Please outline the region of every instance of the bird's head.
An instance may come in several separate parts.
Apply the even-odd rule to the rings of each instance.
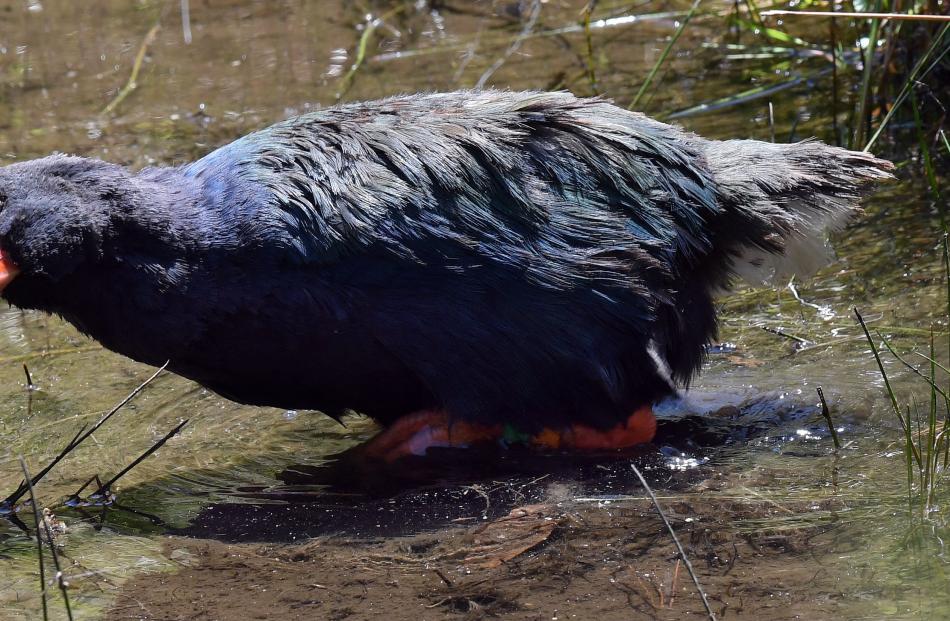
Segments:
[[[110,225],[110,214],[119,180],[128,175],[122,167],[96,160],[62,155],[54,155],[46,158],[13,164],[0,169],[0,294],[14,305],[35,308],[44,304],[37,296],[44,297],[81,269],[98,261],[102,257],[104,237]]]

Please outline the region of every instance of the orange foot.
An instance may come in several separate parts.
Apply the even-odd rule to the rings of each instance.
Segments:
[[[544,429],[530,440],[531,445],[546,449],[572,449],[582,451],[598,451],[628,448],[640,444],[650,442],[656,433],[657,422],[650,406],[646,404],[634,412],[625,423],[619,423],[613,428],[602,430],[585,425],[577,424],[562,430]]]
[[[502,425],[481,425],[458,420],[450,422],[448,415],[441,411],[421,411],[403,417],[371,439],[360,448],[364,456],[390,462],[402,457],[413,455],[422,456],[431,447],[444,447],[465,448],[477,443],[494,442],[502,436]]]
[[[610,429],[602,430],[580,424],[561,429],[546,428],[532,437],[520,434],[509,425],[486,425],[457,420],[451,422],[448,414],[442,411],[422,411],[402,417],[358,449],[363,456],[389,462],[411,455],[422,456],[432,447],[464,448],[479,444],[506,442],[524,442],[532,447],[544,450],[561,449],[584,451],[599,451],[626,448],[651,441],[655,434],[657,424],[651,408],[648,404],[640,408],[624,422]]]

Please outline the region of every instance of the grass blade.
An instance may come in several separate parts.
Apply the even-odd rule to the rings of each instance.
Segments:
[[[822,408],[822,414],[826,421],[836,450],[840,449],[841,445],[831,416],[830,411],[821,386],[817,386],[817,390]]]
[[[73,621],[73,617],[69,598],[67,590],[68,584],[65,579],[63,573],[52,532],[46,519],[40,517],[32,484],[25,462],[21,455],[20,462],[28,486],[35,519],[42,524],[47,537],[47,542],[49,546],[56,573],[55,578],[62,595],[67,615],[68,621]],[[37,524],[37,530],[39,530],[39,524]]]
[[[911,102],[921,156],[933,199],[940,205],[941,216],[943,219],[943,207],[940,203],[940,194],[930,151],[924,133],[915,89],[911,87],[910,92]]]
[[[903,430],[909,440],[911,433],[909,414],[906,420],[897,402],[896,396],[890,384],[890,382],[876,346],[871,336],[864,320],[857,308],[853,308],[854,311],[870,346],[883,380],[894,411]],[[920,456],[914,444],[910,441],[909,449],[913,454],[918,464],[921,464]]]
[[[898,109],[906,99],[915,82],[924,77],[941,62],[942,58],[950,51],[950,40],[946,37],[950,29],[950,23],[944,25],[933,39],[926,52],[922,55],[908,75],[902,87],[887,113],[870,139],[862,150],[868,153]],[[929,66],[923,69],[924,66],[934,53],[936,54]],[[940,43],[946,43],[945,47],[940,51]]]
[[[673,120],[716,111],[773,95],[780,92],[793,88],[803,83],[817,79],[831,72],[832,68],[828,67],[806,75],[801,75],[779,83],[760,86],[732,95],[696,105],[664,116],[664,120]]]
[[[43,617],[44,621],[48,621],[48,606],[46,588],[45,568],[40,523],[41,519],[31,481],[31,477],[22,454],[19,459],[24,478],[27,483],[34,519],[37,549],[38,558]]]
[[[761,16],[793,16],[816,17],[841,17],[863,19],[877,19],[917,21],[927,21],[946,22],[950,21],[950,16],[925,14],[920,14],[860,12],[835,12],[833,9],[829,11],[804,11],[782,10],[769,10],[761,12]]]
[[[855,133],[851,145],[860,144],[864,141],[866,128],[870,123],[869,112],[871,93],[870,86],[874,68],[874,60],[877,48],[877,41],[879,33],[880,19],[872,19],[868,36],[868,43],[865,53],[863,72],[858,103],[858,109],[855,119]],[[880,12],[881,6],[881,0],[877,0],[875,12]]]
[[[669,55],[673,47],[700,5],[703,0],[695,0],[660,56],[654,64],[640,88],[628,108],[632,110],[637,107],[639,103],[654,79],[658,71]]]

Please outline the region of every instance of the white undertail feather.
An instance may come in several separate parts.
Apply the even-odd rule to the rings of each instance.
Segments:
[[[813,141],[790,144],[775,144],[752,141],[709,142],[706,152],[709,166],[713,171],[725,208],[739,213],[743,231],[761,231],[758,238],[738,244],[733,262],[733,272],[751,285],[767,285],[787,282],[792,276],[808,277],[835,258],[827,238],[828,233],[840,231],[855,216],[861,212],[859,201],[874,182],[891,177],[892,164],[867,153],[850,151]]]
[[[673,394],[678,394],[679,390],[678,386],[673,377],[672,371],[668,363],[659,351],[655,341],[651,339],[647,346],[647,353],[654,363],[657,375],[666,381]]]
[[[793,277],[806,278],[836,259],[834,250],[828,238],[828,234],[840,231],[858,210],[854,209],[844,209],[819,215],[811,213],[801,205],[792,205],[793,213],[805,214],[799,221],[795,230],[783,237],[784,251],[780,255],[754,247],[745,246],[738,257],[734,261],[734,271],[741,279],[754,286],[768,286],[783,285]]]

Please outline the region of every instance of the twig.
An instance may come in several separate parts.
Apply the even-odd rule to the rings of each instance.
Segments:
[[[34,390],[35,386],[32,379],[31,374],[25,362],[23,368],[26,378],[26,382],[27,382],[26,386],[27,390]]]
[[[836,450],[840,449],[841,447],[837,432],[834,426],[830,411],[824,395],[821,386],[817,386],[817,391],[822,407],[822,414],[826,421]]]
[[[49,464],[38,473],[30,483],[32,485],[37,484],[55,465],[78,445],[77,440],[87,425],[83,425],[74,437]],[[2,501],[0,501],[0,508],[12,507],[23,495],[28,489],[26,481],[22,481],[15,491]]]
[[[37,504],[30,476],[24,459],[21,455],[19,458],[21,466],[29,491],[35,519],[42,522],[47,538],[56,572],[55,577],[63,598],[68,620],[73,621],[72,613],[69,598],[67,591],[68,584],[64,578],[52,532],[46,519],[40,520]],[[37,529],[39,532],[39,524],[37,524]],[[40,536],[38,531],[37,536]]]
[[[142,66],[147,49],[154,41],[161,24],[158,22],[147,33],[141,45],[135,58],[130,76],[127,82],[120,90],[112,101],[100,112],[100,116],[104,116],[110,113],[133,91],[137,88],[137,79]]]
[[[82,504],[81,495],[82,491],[94,482],[96,483],[97,487],[96,489],[102,487],[102,482],[98,474],[95,474],[85,482],[78,490],[68,497],[64,504],[68,506],[79,506]]]
[[[642,474],[635,464],[631,463],[631,467],[645,490],[658,514],[668,530],[682,560],[687,569],[702,600],[704,606],[711,621],[716,621],[716,617],[694,570],[672,526],[665,515],[656,497],[651,488]]]
[[[910,14],[890,13],[860,12],[813,11],[771,10],[760,12],[761,16],[795,16],[818,17],[835,17],[875,19],[922,21],[950,22],[950,16],[922,14]]]
[[[814,345],[814,342],[809,340],[786,332],[780,328],[777,329],[766,326],[758,326],[763,330],[770,333],[796,342],[803,346],[809,346]]]
[[[495,72],[519,49],[523,42],[532,32],[540,14],[541,10],[541,0],[534,0],[528,21],[517,38],[513,41],[504,54],[493,63],[482,75],[477,82],[474,88],[480,90]]]
[[[34,517],[36,540],[38,557],[43,616],[44,621],[48,621],[48,607],[46,589],[45,567],[43,553],[43,548],[40,527],[41,518],[31,484],[28,488]],[[24,460],[22,456],[19,457],[22,473],[23,471],[25,481],[30,481],[30,476]]]
[[[188,422],[187,418],[179,424],[140,456],[123,469],[111,479],[105,483],[100,485],[99,488],[89,497],[97,497],[108,494],[112,485],[119,479],[160,448],[170,439],[180,431]]]
[[[441,570],[437,568],[433,568],[434,573],[442,580],[444,584],[450,588],[454,586],[453,582],[447,577],[444,574]]]
[[[671,581],[669,600],[669,604],[668,606],[671,610],[674,606],[676,593],[680,571],[681,564],[681,559],[677,559]]]
[[[711,112],[742,104],[773,95],[798,86],[803,83],[816,81],[832,71],[830,67],[805,75],[799,75],[777,84],[754,87],[743,92],[696,105],[686,109],[677,111],[663,116],[664,120],[673,120]]]
[[[36,475],[30,484],[35,485],[57,464],[67,455],[75,449],[114,415],[133,399],[165,370],[170,361],[166,361],[160,368],[89,428],[82,426],[75,436],[51,462]],[[27,482],[23,482],[16,490],[0,503],[0,509],[15,504],[27,491]]]

